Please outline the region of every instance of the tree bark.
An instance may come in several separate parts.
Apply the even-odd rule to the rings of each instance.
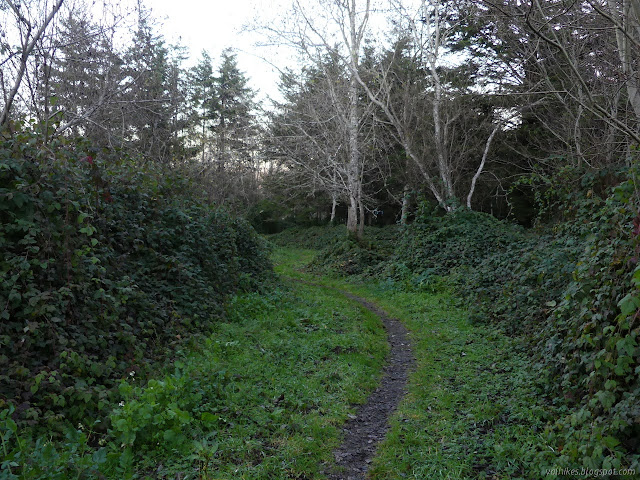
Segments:
[[[405,185],[403,192],[400,223],[403,225],[407,224],[409,209],[409,185]]]

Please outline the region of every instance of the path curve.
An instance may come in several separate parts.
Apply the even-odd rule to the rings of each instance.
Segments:
[[[332,480],[365,480],[367,471],[378,445],[384,438],[389,427],[388,420],[406,393],[408,375],[415,362],[412,352],[407,330],[399,320],[393,318],[373,304],[361,297],[342,291],[341,293],[362,305],[380,318],[386,330],[390,349],[379,385],[363,405],[358,408],[355,418],[350,419],[343,428],[344,440],[340,447],[334,452],[337,468],[327,476]]]
[[[372,303],[361,297],[342,290],[297,278],[287,277],[291,280],[316,287],[333,289],[365,307],[379,317],[385,328],[390,349],[378,387],[358,409],[356,415],[347,422],[343,428],[344,438],[342,443],[334,452],[335,466],[330,472],[326,472],[330,480],[365,480],[369,465],[376,452],[377,446],[384,438],[389,427],[388,421],[406,393],[407,376],[415,364],[407,329],[399,320],[392,317]]]

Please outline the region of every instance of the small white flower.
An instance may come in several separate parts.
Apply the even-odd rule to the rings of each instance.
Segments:
[[[123,407],[125,405],[124,401],[121,401],[118,405],[121,407]]]
[[[135,371],[132,371],[128,374],[132,377],[135,375]]]

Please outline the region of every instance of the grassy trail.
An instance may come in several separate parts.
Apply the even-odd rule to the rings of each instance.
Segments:
[[[158,378],[139,385],[134,377],[121,390],[123,400],[112,416],[114,441],[125,450],[119,464],[105,478],[232,480],[336,479],[335,455],[344,440],[344,428],[379,384],[389,347],[380,316],[335,289],[361,297],[403,323],[409,331],[416,362],[403,398],[373,458],[366,463],[370,480],[429,479],[490,479],[542,478],[540,472],[529,471],[526,466],[538,427],[526,381],[529,377],[523,361],[508,337],[470,324],[465,310],[457,305],[451,292],[404,291],[385,284],[358,283],[307,273],[302,268],[314,257],[315,251],[280,248],[273,253],[274,263],[282,283],[259,293],[239,295],[229,302],[227,318],[210,337],[196,339]]]
[[[108,478],[188,479],[209,480],[326,479],[334,464],[334,451],[340,444],[342,428],[377,385],[388,348],[380,318],[358,303],[329,289],[283,280],[280,285],[267,287],[264,293],[239,294],[228,304],[226,321],[218,324],[213,335],[195,340],[166,371],[146,384],[139,384],[133,376],[121,389],[123,400],[113,414],[116,442],[128,451],[132,463],[125,473],[108,472]]]
[[[541,412],[535,410],[534,392],[524,357],[513,345],[513,340],[500,333],[470,323],[465,309],[460,307],[450,291],[406,292],[389,286],[366,283],[351,283],[341,279],[314,276],[299,269],[313,258],[314,251],[287,249],[276,250],[274,257],[277,271],[289,277],[309,280],[350,292],[366,299],[402,321],[410,330],[417,366],[410,378],[409,391],[391,421],[391,427],[371,464],[369,475],[372,480],[423,479],[497,479],[544,478],[544,472],[532,471],[529,465],[534,445],[539,444]]]

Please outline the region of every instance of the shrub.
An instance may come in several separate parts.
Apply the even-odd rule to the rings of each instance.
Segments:
[[[378,265],[385,257],[371,244],[351,237],[346,237],[343,240],[323,249],[310,265],[310,269],[318,271],[331,271],[343,275],[357,275],[366,273],[372,268]]]
[[[161,359],[167,348],[190,334],[207,332],[223,313],[223,298],[240,288],[254,288],[271,270],[264,243],[246,223],[208,205],[184,177],[150,164],[142,164],[106,151],[95,152],[83,140],[55,140],[45,146],[30,132],[20,132],[0,143],[0,284],[0,410],[10,402],[17,406],[14,418],[25,424],[62,432],[64,423],[85,423],[86,418],[103,419],[114,397],[114,385],[129,372],[143,371],[149,363]]]
[[[402,262],[415,274],[430,273],[436,275],[446,275],[453,272],[458,267],[476,268],[482,261],[493,252],[503,249],[524,235],[521,228],[496,219],[490,215],[461,208],[443,217],[420,215],[414,224],[407,226],[396,251],[396,261]]]

